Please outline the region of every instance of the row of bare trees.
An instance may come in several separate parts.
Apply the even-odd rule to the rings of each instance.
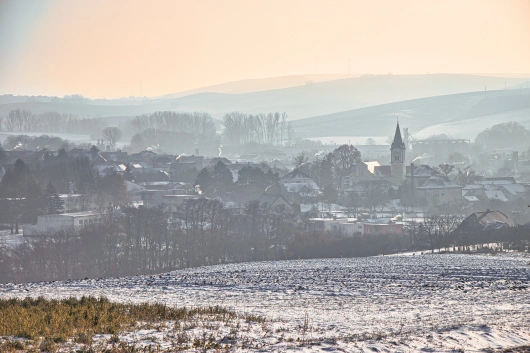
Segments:
[[[61,114],[57,112],[47,112],[36,114],[29,110],[23,109],[10,110],[7,114],[0,115],[0,131],[13,132],[37,132],[72,133],[97,135],[107,124],[101,118],[79,118],[78,116],[70,114]]]
[[[242,210],[225,209],[218,200],[199,199],[186,201],[177,211],[169,212],[161,208],[123,208],[121,213],[102,213],[102,221],[80,228],[64,228],[34,239],[27,239],[16,247],[0,247],[0,282],[14,282],[59,280],[88,277],[92,278],[159,273],[181,268],[237,262],[306,258],[369,256],[408,250],[431,250],[449,247],[507,241],[514,242],[530,242],[528,226],[497,229],[460,234],[453,231],[459,220],[454,216],[429,216],[421,223],[413,223],[404,235],[382,234],[363,235],[359,234],[348,235],[311,229],[306,222],[299,221],[285,209],[262,210],[256,202],[251,202]]]
[[[225,144],[230,145],[261,144],[280,145],[278,146],[290,145],[294,142],[295,136],[291,123],[287,122],[287,114],[278,112],[265,114],[258,114],[254,115],[237,112],[233,112],[225,115],[223,119],[224,129],[224,138]]]
[[[210,114],[203,112],[195,112],[191,113],[185,112],[162,111],[149,114],[145,114],[137,116],[130,122],[131,126],[138,132],[142,132],[149,129],[165,131],[178,132],[189,134],[198,140],[203,136],[210,136],[215,135],[215,125],[213,119]]]
[[[288,242],[297,228],[293,215],[283,208],[268,211],[260,210],[258,203],[251,203],[242,211],[227,209],[219,201],[202,198],[188,201],[175,212],[169,212],[161,208],[123,208],[120,214],[112,213],[102,214],[102,221],[82,228],[64,228],[34,239],[27,240],[15,248],[4,248],[0,261],[0,282],[49,280],[75,278],[131,275],[156,273],[187,267],[244,261],[285,259],[288,255]]]
[[[219,142],[216,135],[216,128],[215,123],[210,114],[202,112],[196,112],[190,113],[184,112],[160,111],[150,114],[145,114],[137,116],[129,122],[120,125],[121,130],[127,135],[131,136],[130,150],[136,152],[147,149],[169,153],[191,153],[198,148],[205,150],[209,153],[216,153],[219,146]]]

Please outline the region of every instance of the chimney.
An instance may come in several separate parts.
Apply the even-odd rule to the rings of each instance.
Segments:
[[[513,151],[512,154],[512,166],[515,171],[519,170],[518,169],[518,163],[519,159],[518,155],[518,151]]]
[[[410,166],[411,182],[411,194],[414,194],[414,164],[412,161]]]

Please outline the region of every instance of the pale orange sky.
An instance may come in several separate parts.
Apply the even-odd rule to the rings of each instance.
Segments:
[[[394,74],[452,73],[530,73],[530,0],[413,0],[363,1],[221,0],[158,0],[154,1],[118,0],[0,0],[0,93],[48,95],[82,94],[89,97],[113,98],[140,94],[140,81],[143,81],[143,95],[154,96],[230,81],[252,78],[315,73],[317,56],[319,73],[348,73],[348,58],[351,62],[351,73]]]

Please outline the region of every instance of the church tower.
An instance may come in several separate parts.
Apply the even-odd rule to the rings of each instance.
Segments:
[[[406,176],[405,153],[406,148],[401,135],[399,124],[399,121],[397,124],[394,138],[390,148],[391,152],[391,175],[394,182],[400,182],[404,181]]]

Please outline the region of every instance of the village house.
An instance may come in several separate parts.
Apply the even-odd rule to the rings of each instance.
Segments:
[[[75,213],[79,212],[92,211],[96,209],[97,205],[96,199],[96,195],[88,194],[58,194],[63,203],[63,213]]]
[[[128,161],[128,152],[117,151],[115,152],[100,152],[99,155],[107,161],[118,162],[122,163]]]
[[[285,189],[282,185],[278,184],[274,184],[266,188],[265,191],[258,200],[260,209],[263,210],[272,210],[276,208],[282,208],[290,212],[298,211],[287,199],[283,194],[285,193]]]
[[[391,182],[387,180],[383,179],[375,179],[373,180],[367,180],[357,181],[353,183],[350,187],[345,190],[345,195],[355,195],[362,198],[367,196],[371,194],[375,194],[386,197],[393,197],[398,187]]]
[[[140,191],[141,198],[143,206],[148,208],[157,207],[163,204],[167,210],[172,211],[176,211],[179,206],[183,204],[187,200],[194,199],[198,199],[199,196],[190,194],[189,195],[185,189],[176,189],[172,190],[146,190]]]
[[[478,201],[500,201],[504,202],[513,201],[517,199],[525,199],[528,195],[528,191],[525,185],[517,183],[513,177],[507,177],[485,178],[479,178],[474,184],[467,185],[463,187],[462,192],[465,199],[471,202]]]
[[[392,221],[389,221],[385,223],[374,220],[374,222],[367,221],[363,223],[363,235],[403,235],[403,223],[396,223]]]
[[[31,236],[43,234],[71,227],[81,227],[96,223],[101,219],[101,214],[93,211],[87,211],[85,212],[66,213],[60,214],[42,215],[38,216],[36,226],[32,226],[24,227],[24,236]]]
[[[309,218],[309,226],[311,230],[316,231],[323,231],[330,232],[336,234],[341,234],[351,236],[357,234],[364,235],[364,227],[362,222],[358,222],[357,218]]]
[[[406,184],[410,186],[414,189],[424,184],[430,177],[435,176],[440,174],[431,167],[427,165],[423,165],[415,166],[412,162],[411,165],[406,168],[407,171],[406,176]]]
[[[318,186],[314,180],[306,174],[296,169],[281,178],[280,177],[280,181],[285,188],[287,192],[297,194],[302,198],[317,198],[320,194],[320,190]]]
[[[130,155],[129,160],[133,162],[144,162],[148,163],[149,162],[158,156],[158,154],[152,151],[146,151],[148,150],[144,151],[143,151],[136,153]]]
[[[343,190],[347,189],[355,183],[355,182],[363,180],[373,180],[378,177],[374,174],[375,168],[380,166],[379,162],[375,161],[373,162],[361,162],[357,163],[349,170],[347,175],[343,177],[341,182]]]
[[[512,219],[503,213],[499,211],[492,211],[488,209],[484,212],[477,212],[473,213],[461,222],[461,224],[455,229],[454,234],[470,234],[484,232],[482,231],[493,229],[498,229],[506,227],[514,227],[515,223]]]
[[[387,221],[379,220],[359,220],[355,218],[309,218],[309,224],[311,229],[317,231],[325,231],[337,234],[341,234],[349,236],[356,235],[403,235],[403,223],[397,223],[391,220]]]
[[[426,199],[429,203],[434,205],[454,202],[462,199],[462,187],[443,175],[434,175],[427,179],[422,185],[417,187],[416,190],[419,197]]]

